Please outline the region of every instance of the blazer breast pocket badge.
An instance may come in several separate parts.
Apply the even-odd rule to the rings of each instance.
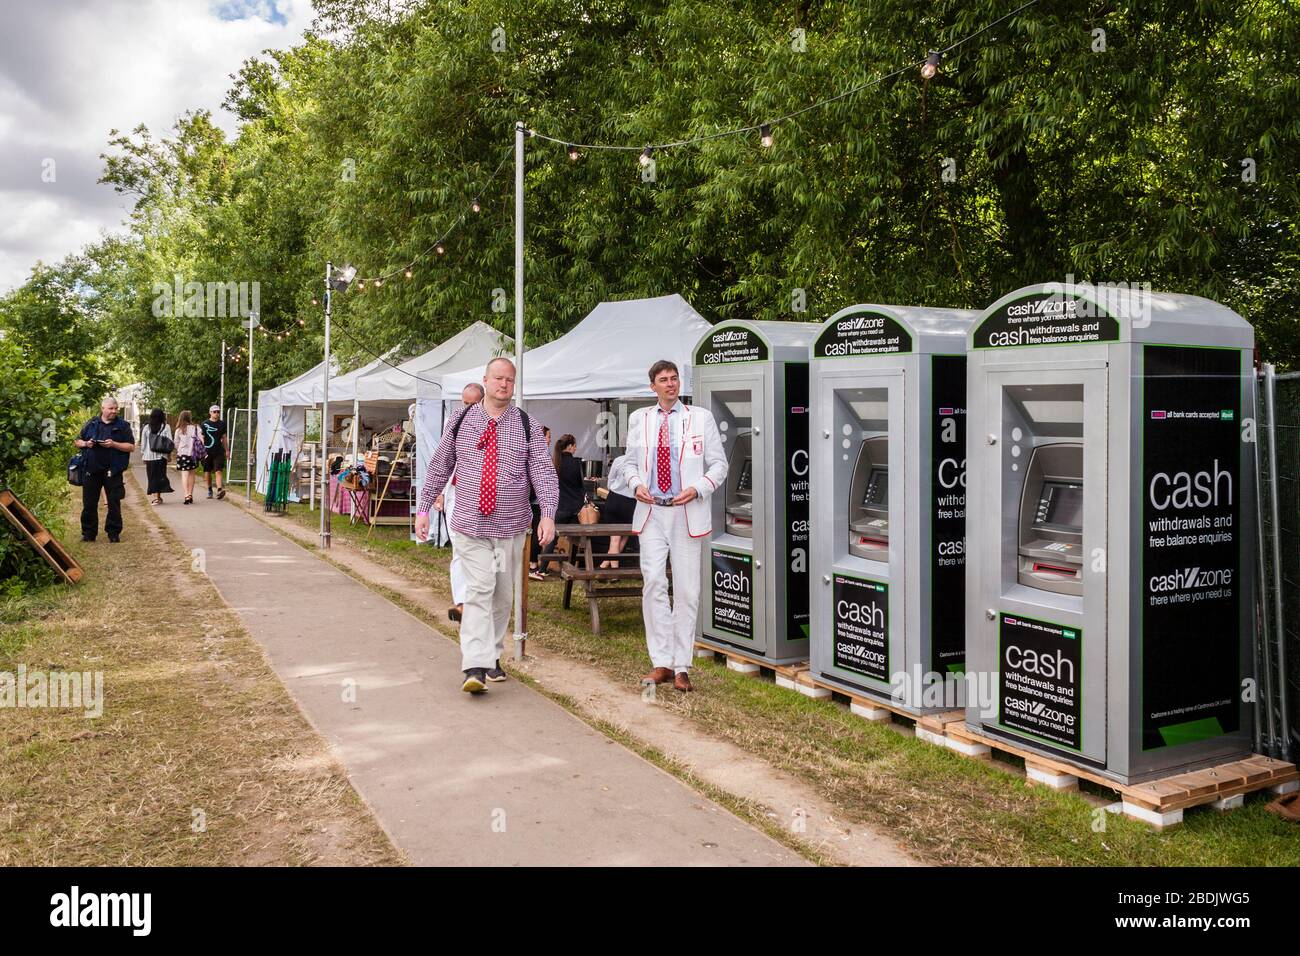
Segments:
[[[703,454],[703,437],[692,437],[691,442],[692,454],[695,456],[699,456]]]

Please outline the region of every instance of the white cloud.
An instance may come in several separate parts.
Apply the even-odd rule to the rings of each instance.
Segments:
[[[309,0],[260,0],[252,2],[197,0],[0,0],[0,233],[0,292],[22,283],[37,260],[57,261],[107,230],[116,231],[127,214],[128,201],[97,181],[111,128],[127,131],[144,122],[156,136],[167,134],[178,117],[189,109],[208,108],[226,132],[234,133],[235,119],[220,109],[231,79],[245,59],[269,48],[286,48],[299,42],[313,15]],[[54,182],[42,179],[53,159]]]

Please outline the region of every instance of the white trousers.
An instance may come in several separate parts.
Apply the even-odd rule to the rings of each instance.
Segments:
[[[452,556],[449,566],[449,577],[453,604],[463,605],[465,599],[466,581],[464,569],[453,543],[452,550]],[[455,485],[449,482],[444,491],[444,508],[442,513],[448,522],[454,510],[455,496]]]
[[[482,538],[467,536],[452,529],[451,534],[454,551],[461,564],[465,582],[463,615],[459,633],[462,652],[462,671],[474,668],[492,668],[502,655],[505,637],[511,616],[515,584],[520,575],[524,532],[510,538]]]
[[[452,556],[449,566],[449,572],[450,586],[453,604],[464,605],[467,585],[466,576],[463,564],[453,544]]]
[[[701,563],[704,538],[690,538],[684,507],[652,506],[646,527],[639,536],[640,562],[643,579],[643,613],[648,651],[653,667],[665,667],[677,672],[688,671],[692,661],[699,606]],[[674,599],[670,607],[666,562],[671,559]]]

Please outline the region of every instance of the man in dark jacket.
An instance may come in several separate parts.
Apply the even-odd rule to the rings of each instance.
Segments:
[[[84,465],[83,471],[81,527],[83,541],[94,541],[98,531],[98,506],[101,490],[107,494],[107,512],[104,527],[110,542],[118,543],[123,526],[120,503],[125,496],[124,474],[129,465],[129,454],[136,449],[130,425],[118,417],[118,402],[111,396],[106,396],[101,404],[101,413],[83,426],[75,445],[82,450]]]

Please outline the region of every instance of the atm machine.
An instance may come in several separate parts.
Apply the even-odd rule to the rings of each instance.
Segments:
[[[813,499],[811,539],[813,569],[810,665],[818,680],[861,698],[877,699],[916,715],[964,706],[964,586],[966,399],[966,337],[979,313],[973,311],[855,304],[836,313],[822,325],[811,349],[813,423],[810,447]]]
[[[889,550],[889,483],[888,434],[863,438],[854,466],[849,501],[849,553],[865,559],[887,562]]]
[[[1144,288],[1050,284],[1019,289],[991,305],[973,329],[968,340],[969,411],[968,492],[974,507],[968,518],[966,629],[968,668],[984,677],[979,698],[966,700],[966,723],[974,730],[1130,785],[1249,754],[1253,729],[1241,683],[1252,674],[1255,527],[1251,326],[1228,308],[1200,297],[1151,293]]]
[[[1077,442],[1056,442],[1035,447],[1029,456],[1018,518],[1018,583],[1064,594],[1082,595],[1082,562],[1083,445]]]
[[[729,461],[726,485],[712,495],[712,533],[702,565],[702,589],[698,633],[700,642],[725,650],[738,649],[775,664],[806,660],[808,652],[808,544],[809,508],[808,451],[808,347],[818,326],[810,323],[725,321],[713,327],[696,346],[692,372],[695,403],[712,411]]]
[[[728,456],[728,475],[726,483],[724,511],[725,517],[725,529],[728,534],[752,539],[753,515],[752,432],[746,429],[737,434]]]

